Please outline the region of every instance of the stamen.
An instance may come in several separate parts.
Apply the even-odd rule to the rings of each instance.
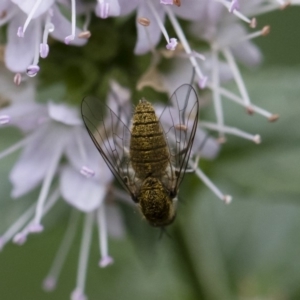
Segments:
[[[76,140],[80,154],[81,158],[84,162],[88,161],[87,156],[87,155],[84,144],[82,140],[82,139],[81,135],[79,131],[76,131]],[[80,173],[88,178],[92,177],[95,175],[95,171],[92,169],[86,166],[82,166]]]
[[[56,153],[54,153],[49,165],[49,169],[48,169],[44,179],[43,182],[41,190],[37,201],[36,209],[36,213],[33,221],[30,227],[29,228],[30,232],[37,233],[42,231],[43,230],[43,226],[41,224],[41,219],[43,215],[44,205],[46,199],[52,182],[54,176],[57,169],[58,165],[61,155],[61,149],[56,149]]]
[[[113,258],[108,255],[108,245],[107,228],[105,210],[105,203],[103,203],[98,209],[97,213],[98,227],[99,238],[100,246],[101,259],[99,263],[99,266],[103,268],[113,263]]]
[[[48,56],[49,50],[49,46],[47,42],[49,34],[50,33],[54,31],[55,27],[54,26],[52,22],[51,24],[52,13],[53,15],[52,9],[48,14],[46,20],[43,35],[43,39],[41,44],[40,45],[40,55],[42,58],[46,58]]]
[[[34,59],[32,65],[28,66],[26,72],[29,77],[32,77],[36,76],[40,69],[38,65],[39,59],[40,48],[41,32],[41,19],[39,18],[34,22],[36,22],[35,27],[35,34],[34,32],[35,38],[35,52]]]
[[[17,36],[18,35],[20,37],[24,37],[24,34],[30,22],[33,17],[34,14],[42,1],[43,0],[37,0],[33,6],[33,7],[29,14],[28,15],[28,16],[23,27],[19,27],[18,30]]]
[[[249,109],[250,108],[245,106],[245,102],[239,97],[233,93],[221,87],[219,89],[220,94],[230,100]],[[263,116],[269,119],[269,121],[276,121],[279,117],[279,115],[277,114],[273,114],[253,104],[251,104],[251,111],[258,113]],[[212,90],[213,90],[213,86],[210,82],[208,85],[208,87]]]
[[[25,227],[24,227],[22,231],[16,234],[13,238],[13,242],[19,245],[20,245],[24,244],[30,231],[29,229],[33,223],[33,221],[32,221]],[[43,216],[47,214],[58,200],[60,196],[60,193],[58,188],[56,188],[52,193],[49,198],[45,206],[45,208],[43,212]],[[21,226],[20,226],[21,228],[24,224]],[[35,203],[34,206],[36,206]]]
[[[20,73],[16,73],[13,80],[16,85],[19,86],[21,84],[22,80],[22,75]]]
[[[173,38],[170,39],[166,29],[159,16],[154,6],[151,1],[147,1],[148,6],[153,14],[159,27],[167,42],[166,48],[169,50],[175,50],[178,43],[177,44],[177,39]]]
[[[200,88],[200,89],[204,89],[205,88],[207,83],[208,77],[204,76],[203,78],[199,80],[198,84]]]
[[[219,67],[218,54],[218,50],[217,50],[213,48],[212,51],[212,71],[213,91],[213,99],[217,122],[220,129],[219,130],[219,138],[222,140],[226,139],[225,138],[222,128],[224,127],[224,121],[222,105],[219,88],[220,84],[219,75]]]
[[[86,277],[87,269],[88,258],[91,242],[92,233],[94,217],[94,213],[92,212],[86,214],[81,244],[80,250],[80,254],[78,266],[77,280],[76,287],[71,296],[71,300],[82,300],[87,298],[84,294]]]
[[[110,4],[106,2],[103,1],[105,0],[98,0],[98,2],[96,6],[95,12],[97,16],[103,19],[104,19],[108,18],[109,14]]]
[[[3,125],[9,123],[11,119],[10,116],[6,115],[0,115],[0,125]]]
[[[229,48],[224,48],[222,51],[222,52],[228,63],[233,75],[239,90],[243,99],[245,103],[246,107],[251,107],[251,103],[250,100],[246,87],[244,83],[241,75],[238,68],[233,56]]]
[[[254,32],[243,37],[237,40],[233,43],[230,44],[231,48],[232,46],[245,41],[247,40],[251,40],[258,37],[263,36],[265,36],[269,34],[270,32],[270,26],[264,26],[261,30]]]
[[[271,12],[278,9],[278,4],[273,1],[269,3],[264,5],[265,6],[259,6],[259,8],[251,13],[251,15],[253,15],[257,16]]]
[[[178,43],[176,38],[171,38],[169,42],[166,46],[167,49],[170,50],[174,51],[175,50]]]
[[[196,168],[195,172],[196,174],[201,180],[216,196],[227,204],[228,204],[232,201],[232,197],[229,195],[224,195],[212,182],[201,170],[200,168]]]
[[[149,43],[150,49],[153,55],[155,55],[156,51],[154,46],[151,40],[150,34],[149,34],[147,26],[150,25],[150,20],[146,18],[138,18],[137,20],[138,24],[142,25],[144,27],[146,34],[147,39]]]
[[[241,137],[252,141],[258,144],[261,142],[261,138],[258,134],[254,135],[250,134],[239,129],[238,128],[230,127],[223,125],[222,127],[218,124],[207,122],[200,122],[200,126],[201,126],[208,129],[215,130],[219,131],[220,130],[223,132]]]
[[[15,144],[11,146],[5,150],[1,152],[0,153],[0,160],[5,157],[13,153],[23,147],[27,144],[29,139],[30,139],[30,136],[27,137],[21,140]]]
[[[75,0],[71,0],[71,14],[72,12],[71,21],[72,25],[71,30],[71,35],[67,36],[65,39],[65,44],[69,45],[68,44],[73,40],[74,40],[75,36],[76,26],[76,5]]]
[[[95,174],[95,172],[91,169],[85,166],[83,166],[80,171],[81,174],[86,177],[89,178],[93,177]]]
[[[191,55],[204,61],[205,60],[206,60],[205,56],[200,53],[193,50]]]
[[[83,25],[83,31],[87,31],[91,21],[91,14],[92,13],[88,12],[87,11],[85,21]]]
[[[169,6],[164,6],[164,8],[167,14],[176,33],[185,51],[188,55],[189,59],[197,74],[202,83],[203,89],[204,87],[204,83],[206,83],[206,80],[202,73],[198,64],[195,57],[193,57],[191,48],[190,47],[183,31],[174,14],[170,8]]]
[[[34,203],[18,218],[16,222],[12,224],[0,238],[0,252],[6,244],[6,243],[10,241],[23,226],[29,221],[35,210],[35,203]]]
[[[75,234],[77,230],[80,213],[77,210],[73,209],[70,215],[66,231],[56,254],[52,265],[48,273],[48,274],[43,282],[43,288],[47,291],[51,291],[55,289],[57,281],[58,281],[61,271],[74,240]]]
[[[235,15],[240,19],[244,21],[245,22],[250,24],[251,22],[251,20],[236,9],[235,8],[232,12]],[[229,2],[225,0],[215,0],[217,1],[224,5],[228,10],[229,11],[231,12],[230,9],[231,11],[232,2]]]

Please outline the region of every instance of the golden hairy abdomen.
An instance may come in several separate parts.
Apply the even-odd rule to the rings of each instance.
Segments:
[[[169,224],[173,221],[175,216],[175,212],[172,200],[164,187],[159,179],[152,177],[148,177],[142,184],[140,193],[138,199],[139,205],[142,212],[146,219],[154,226],[165,226]]]
[[[136,176],[142,179],[150,176],[157,177],[162,175],[168,165],[169,155],[165,139],[153,107],[150,103],[142,99],[137,106],[134,113],[133,118],[132,131],[130,145],[130,154],[132,165],[132,167],[136,173]]]

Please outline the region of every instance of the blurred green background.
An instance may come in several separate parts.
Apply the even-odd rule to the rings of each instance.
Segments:
[[[224,100],[225,118],[227,124],[262,136],[262,141],[260,145],[229,136],[218,158],[212,162],[204,162],[203,169],[223,192],[233,196],[232,204],[226,205],[220,201],[193,175],[188,175],[190,180],[184,180],[179,196],[185,201],[180,203],[177,221],[168,230],[170,237],[165,235],[159,240],[159,232],[143,224],[136,215],[135,229],[129,223],[124,240],[110,240],[110,252],[116,263],[104,270],[98,267],[99,252],[96,231],[90,254],[86,293],[89,299],[156,299],[191,300],[195,299],[238,300],[300,300],[300,182],[300,99],[300,39],[299,24],[300,8],[292,7],[284,11],[271,13],[258,19],[259,26],[271,24],[271,35],[256,41],[264,53],[265,61],[262,68],[254,71],[244,70],[243,74],[252,102],[281,116],[277,123],[270,123],[262,117],[246,115],[243,109]],[[31,236],[26,244],[21,247],[9,243],[0,255],[0,300],[43,299],[68,299],[75,286],[81,231],[77,235],[75,242],[54,292],[48,293],[41,290],[42,281],[47,273],[66,226],[65,216],[70,212],[62,203],[54,220],[50,216],[46,220],[46,231],[39,235]],[[0,227],[1,233],[37,196],[38,190],[21,199],[13,201],[9,197],[11,186],[8,180],[8,173],[17,157],[17,153],[0,161],[0,188],[1,192],[0,209]],[[19,140],[20,135],[16,130],[5,129],[0,131],[0,151]]]

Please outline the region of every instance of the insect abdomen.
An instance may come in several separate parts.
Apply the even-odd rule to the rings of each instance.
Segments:
[[[149,176],[161,176],[168,165],[169,155],[165,139],[158,120],[152,105],[148,102],[142,99],[137,106],[133,118],[132,130],[130,146],[130,154],[132,165],[137,177],[141,178],[145,178]]]

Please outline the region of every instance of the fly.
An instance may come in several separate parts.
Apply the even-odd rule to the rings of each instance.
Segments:
[[[98,150],[114,175],[129,193],[145,218],[154,227],[165,227],[174,221],[176,214],[177,195],[188,164],[197,127],[199,107],[198,99],[195,91],[191,85],[185,83],[175,91],[166,106],[155,109],[151,103],[144,99],[140,100],[134,111],[132,118],[126,116],[129,115],[122,106],[114,110],[103,104],[96,98],[85,98],[82,102],[82,116],[88,132]]]

